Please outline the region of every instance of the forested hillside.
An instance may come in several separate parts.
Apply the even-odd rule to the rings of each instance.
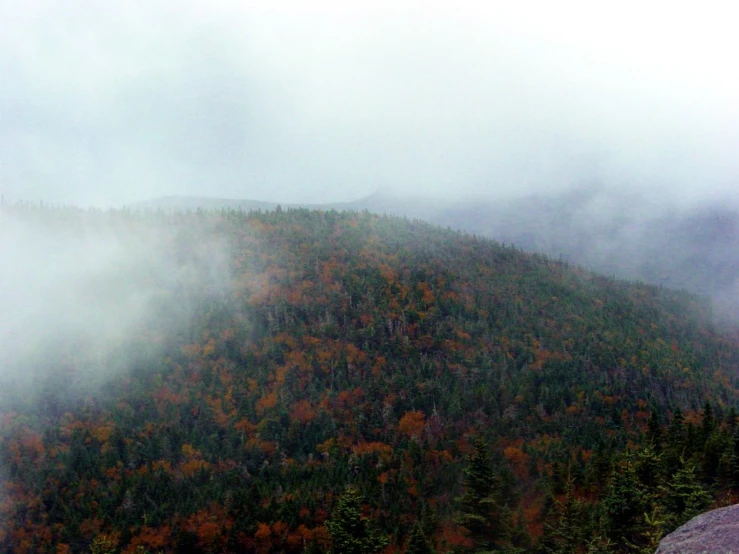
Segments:
[[[137,263],[110,263],[104,278],[91,275],[82,288],[85,305],[64,304],[66,321],[95,306],[97,337],[84,324],[66,326],[29,350],[21,336],[0,355],[0,548],[10,552],[242,552],[246,553],[399,552],[652,552],[660,536],[708,506],[729,502],[739,487],[739,448],[736,413],[739,342],[712,326],[708,302],[685,293],[615,280],[488,240],[406,219],[360,213],[296,209],[267,212],[94,212],[4,205],[0,231],[20,225],[39,234],[90,242],[105,234],[120,244],[136,243]],[[105,311],[105,300],[128,290],[144,308],[118,330],[119,309]]]
[[[291,208],[328,209],[362,211],[420,219],[433,224],[489,238],[533,252],[568,261],[605,275],[690,291],[713,298],[715,316],[737,327],[736,313],[739,308],[739,256],[735,245],[739,239],[739,209],[732,198],[706,200],[701,204],[688,206],[675,204],[669,197],[630,192],[603,186],[592,185],[516,198],[438,199],[398,196],[389,191],[380,191],[352,202],[321,205],[292,205]],[[275,209],[278,204],[245,200],[194,197],[165,197],[138,204],[142,207],[185,210],[208,209]]]

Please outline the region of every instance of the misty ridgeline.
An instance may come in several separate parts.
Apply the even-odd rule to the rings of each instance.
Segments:
[[[732,502],[739,489],[739,447],[736,412],[739,344],[714,322],[709,301],[688,292],[605,277],[571,264],[421,221],[364,212],[298,209],[255,211],[83,210],[5,204],[0,217],[1,332],[0,337],[0,550],[12,552],[228,552],[258,553],[385,552],[651,552],[663,535],[705,508]]]

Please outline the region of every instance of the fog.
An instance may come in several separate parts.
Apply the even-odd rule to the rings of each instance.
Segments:
[[[35,0],[29,3],[0,3],[4,31],[0,36],[0,189],[7,199],[98,206],[129,204],[165,195],[191,195],[299,203],[347,202],[381,190],[396,196],[465,199],[555,198],[585,185],[617,193],[621,199],[612,210],[607,202],[575,222],[626,221],[613,235],[606,224],[586,251],[585,261],[606,259],[612,266],[629,256],[630,246],[613,246],[647,237],[654,212],[735,200],[739,170],[739,77],[733,68],[739,41],[721,4],[705,4],[700,10],[664,3],[623,2],[608,8],[588,2],[566,1],[547,8],[536,2],[482,4],[379,0],[363,7],[334,2],[134,2],[100,5],[84,1]],[[166,236],[126,238],[106,230],[73,237],[53,235],[5,220],[0,253],[4,314],[0,330],[0,348],[32,352],[61,327],[105,341],[128,334],[145,316],[153,293],[147,284],[172,273],[165,255]],[[526,228],[488,224],[470,230],[520,243],[544,219],[533,209]],[[556,255],[585,224],[560,231],[560,242],[530,245]],[[454,224],[454,215],[436,213],[436,219]],[[720,290],[735,290],[733,276]],[[147,280],[129,278],[151,272]]]
[[[60,397],[93,394],[113,376],[119,376],[132,369],[154,364],[161,355],[157,346],[185,332],[194,316],[199,301],[226,290],[230,283],[227,246],[221,239],[205,237],[182,248],[183,231],[172,225],[149,225],[146,217],[134,218],[128,214],[71,210],[41,210],[6,206],[0,213],[0,304],[4,309],[0,321],[0,408],[33,406],[41,389]],[[49,406],[37,406],[39,412],[57,416]]]
[[[0,2],[0,192],[8,199],[103,207],[134,203],[165,195],[236,198],[288,203],[350,202],[381,190],[385,196],[450,200],[522,201],[506,214],[486,208],[477,217],[434,209],[428,219],[566,257],[633,278],[646,278],[642,266],[654,259],[649,247],[634,256],[631,247],[652,237],[652,220],[703,205],[735,203],[739,168],[739,75],[733,70],[739,45],[731,15],[721,3],[703,4],[700,10],[668,3],[621,2],[612,6],[569,0],[547,7],[538,2],[494,3],[379,0],[364,6],[328,1],[225,2],[163,1],[100,5],[82,0],[36,0],[26,3]],[[34,354],[61,331],[101,342],[91,350],[108,352],[148,317],[158,280],[177,274],[166,254],[170,236],[127,237],[106,228],[74,237],[50,233],[5,219],[0,240],[1,299],[5,314],[0,323],[0,349],[20,357]],[[706,266],[704,292],[733,296],[739,281],[733,273],[714,286],[707,281],[733,252],[725,240]],[[694,257],[675,257],[667,285],[692,286]],[[599,201],[561,203],[583,187],[606,192]],[[680,253],[677,246],[661,247],[675,234],[660,228],[658,251]],[[579,253],[565,251],[585,233],[591,233]],[[561,210],[577,211],[563,228]],[[695,241],[694,252],[706,252],[705,241]],[[662,280],[665,268],[646,268]]]
[[[13,481],[12,464],[6,465],[11,448],[6,441],[29,430],[38,434],[57,427],[62,419],[83,409],[105,409],[107,401],[128,376],[135,383],[142,376],[162,369],[171,350],[202,338],[193,334],[203,302],[213,306],[221,298],[225,298],[231,282],[230,255],[226,238],[209,232],[206,224],[199,227],[197,237],[192,237],[192,220],[183,222],[174,217],[118,211],[41,208],[6,201],[0,205],[0,432],[0,500],[6,500],[5,484]],[[13,506],[6,501],[0,510],[0,539],[5,532],[4,520]]]
[[[699,7],[627,1],[611,5],[572,0],[545,6],[538,2],[515,3],[379,1],[363,6],[334,2],[145,2],[99,5],[82,0],[0,4],[4,31],[0,38],[0,190],[9,198],[102,206],[131,203],[163,195],[200,195],[288,202],[333,202],[354,200],[381,188],[406,196],[514,198],[528,193],[560,191],[588,181],[684,204],[722,199],[737,189],[739,135],[739,78],[733,69],[739,44],[726,4],[710,2]]]
[[[612,272],[710,294],[734,317],[739,303],[739,217],[711,226],[715,214],[692,215],[705,206],[739,206],[739,73],[735,69],[739,40],[729,3],[615,2],[510,2],[378,0],[368,3],[291,0],[253,1],[137,0],[97,3],[87,0],[0,1],[0,191],[6,203],[25,201],[103,208],[134,204],[162,196],[187,195],[301,204],[349,202],[369,196],[386,211],[420,210],[430,221],[457,226]],[[185,228],[115,223],[132,215],[62,210],[17,215],[3,208],[0,219],[0,417],[25,404],[37,430],[65,410],[59,399],[71,394],[93,398],[110,379],[164,357],[143,347],[185,331],[201,299],[230,287],[229,246],[217,237],[187,238]],[[720,240],[692,233],[693,229],[730,229]],[[568,196],[589,187],[598,194]],[[9,472],[0,462],[0,485]],[[431,198],[429,207],[410,199]],[[504,200],[514,208],[500,212]]]
[[[540,198],[527,218],[498,217],[495,225],[483,214],[470,230],[521,244],[537,231],[529,246],[557,256],[586,231],[595,241],[581,246],[582,261],[616,271],[621,261],[630,262],[626,277],[645,277],[634,264],[654,258],[648,249],[634,256],[630,246],[650,236],[655,213],[735,201],[739,171],[739,76],[733,69],[739,44],[730,15],[720,4],[705,3],[700,10],[664,3],[621,2],[611,7],[571,0],[546,7],[537,2],[513,3],[378,1],[362,7],[335,2],[142,2],[100,5],[81,0],[37,0],[27,3],[0,3],[0,74],[0,192],[8,199],[104,207],[132,203],[167,195],[238,198],[290,203],[348,202],[382,189],[395,197],[502,200]],[[0,349],[33,355],[62,329],[79,337],[94,336],[102,353],[145,320],[160,280],[176,274],[166,254],[169,236],[124,237],[108,228],[66,237],[5,219],[0,240],[1,303]],[[562,218],[540,208],[584,186],[609,191],[604,202],[586,201],[588,211],[554,233],[541,222],[560,225]],[[464,227],[471,218],[437,211],[429,219]],[[733,274],[706,291],[732,296],[738,282]],[[733,250],[723,243],[708,267],[720,267]],[[621,221],[620,228],[609,228],[609,217]],[[513,211],[529,211],[527,200]],[[664,244],[672,235],[661,230]]]

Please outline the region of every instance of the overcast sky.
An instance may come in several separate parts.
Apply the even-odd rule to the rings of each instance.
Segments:
[[[381,188],[410,194],[445,195],[505,195],[560,188],[589,181],[653,191],[675,198],[719,197],[739,189],[739,73],[735,59],[739,44],[731,3],[528,1],[447,2],[396,0],[350,2],[265,0],[261,2],[129,0],[121,3],[74,0],[0,0],[0,190],[12,198],[83,204],[121,204],[174,193],[303,202],[349,201]]]

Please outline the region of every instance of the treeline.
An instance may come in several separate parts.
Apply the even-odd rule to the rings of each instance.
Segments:
[[[329,211],[146,213],[124,211],[105,213],[5,205],[3,215],[50,232],[82,233],[103,228],[121,238],[159,233],[167,239],[153,242],[146,269],[126,277],[147,290],[152,307],[136,327],[101,354],[85,352],[85,341],[67,337],[35,359],[33,371],[43,376],[31,389],[9,382],[0,401],[0,546],[10,552],[232,552],[259,553],[350,552],[647,552],[659,537],[705,507],[730,502],[737,486],[736,401],[737,342],[712,326],[707,303],[686,293],[614,280],[491,241],[399,218]],[[96,371],[108,377],[85,387]]]

